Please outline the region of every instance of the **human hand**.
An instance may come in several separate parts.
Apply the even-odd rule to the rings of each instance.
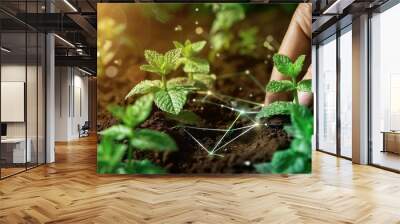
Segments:
[[[299,77],[301,81],[301,79],[312,79],[310,60],[311,56],[311,47],[310,40],[311,42],[312,11],[312,5],[309,3],[300,3],[297,8],[293,16],[278,53],[285,55],[294,60],[299,56],[303,54],[307,55],[308,57],[306,65],[309,65],[307,71],[304,75]],[[266,93],[265,104],[267,105],[276,101],[288,101],[292,100],[292,93]],[[299,92],[299,103],[303,105],[310,106],[312,105],[313,99],[312,93]],[[286,79],[274,66],[271,76],[271,80],[282,80]]]

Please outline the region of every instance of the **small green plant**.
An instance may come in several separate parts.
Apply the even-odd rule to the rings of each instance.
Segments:
[[[231,41],[234,39],[234,35],[232,33],[230,29],[238,22],[244,20],[246,15],[245,10],[243,4],[233,3],[223,3],[225,4],[217,3],[211,4],[213,12],[215,13],[215,18],[212,25],[211,30],[210,42],[212,47],[211,57],[213,58],[218,51],[229,49],[231,45]]]
[[[183,43],[175,41],[173,43],[176,48],[181,50],[181,57],[178,61],[177,66],[183,65],[183,70],[188,76],[187,84],[192,85],[200,89],[206,89],[210,87],[216,79],[215,75],[209,75],[210,70],[210,66],[208,60],[199,57],[198,54],[203,50],[206,45],[207,41],[200,41],[192,43],[190,40],[187,40]],[[180,79],[184,82],[185,80]]]
[[[278,71],[291,80],[273,80],[268,83],[266,87],[266,91],[274,93],[285,92],[292,92],[294,98],[293,102],[280,101],[274,102],[262,108],[262,110],[257,114],[257,118],[267,118],[276,115],[289,115],[293,105],[299,105],[298,96],[298,91],[311,92],[311,80],[308,79],[297,82],[297,79],[302,70],[305,58],[305,55],[302,55],[297,58],[295,62],[292,62],[289,57],[279,54],[275,54],[273,58],[274,64]]]
[[[285,173],[289,174],[298,173],[311,173],[311,162],[312,158],[311,147],[311,140],[313,132],[313,117],[310,111],[306,107],[299,105],[291,106],[290,112],[291,116],[291,126],[286,126],[285,131],[294,138],[293,139],[289,148],[285,150],[275,152],[270,163],[261,163],[254,166],[257,172],[262,173]]]
[[[237,45],[238,50],[239,54],[244,55],[253,55],[255,51],[257,48],[257,35],[259,31],[257,27],[251,27],[249,28],[243,29],[239,31],[239,36],[240,40]]]
[[[154,102],[158,108],[165,112],[177,115],[180,113],[187,101],[187,96],[191,91],[210,88],[215,79],[215,75],[211,75],[207,74],[210,70],[208,61],[195,56],[205,47],[206,43],[205,41],[201,41],[192,43],[188,40],[183,44],[178,42],[174,42],[176,49],[171,50],[163,54],[150,50],[145,50],[145,58],[148,63],[140,67],[141,70],[157,74],[161,76],[161,80],[143,80],[131,89],[131,91],[127,94],[126,99],[132,96],[140,94],[154,94]],[[179,67],[182,63],[184,72],[188,74],[188,78],[184,77],[178,77],[167,80],[167,76]]]
[[[198,73],[206,74],[210,72],[210,67],[208,61],[204,59],[197,57],[197,54],[205,47],[206,43],[206,41],[202,41],[191,43],[191,41],[190,40],[186,40],[184,44],[181,43],[176,41],[173,42],[176,48],[177,49],[181,49],[182,55],[180,59],[179,60],[179,64],[184,64],[183,68],[184,72],[188,74],[189,80],[190,81],[194,80],[193,79],[193,74]]]
[[[172,71],[176,69],[181,53],[182,49],[174,49],[162,54],[155,51],[147,50],[145,52],[145,58],[148,64],[140,66],[140,69],[146,71],[158,74],[161,78],[161,80],[146,80],[142,81],[132,88],[126,97],[127,98],[139,94],[154,94],[154,101],[157,107],[166,112],[174,114],[179,114],[185,104],[187,99],[187,95],[191,89],[191,87],[185,85],[179,78],[167,81],[167,77]]]
[[[134,160],[134,151],[173,151],[177,150],[176,142],[171,137],[164,133],[148,129],[137,129],[138,125],[145,121],[150,114],[152,107],[153,95],[149,94],[139,98],[134,104],[126,107],[114,106],[108,108],[112,114],[121,123],[104,130],[100,133],[102,137],[98,149],[98,173],[121,174],[129,174],[133,173],[140,174],[156,174],[165,173],[164,169],[154,164],[148,160]]]

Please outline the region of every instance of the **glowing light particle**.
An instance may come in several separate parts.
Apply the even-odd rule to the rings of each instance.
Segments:
[[[195,11],[198,12],[199,10],[199,8],[195,8]]]
[[[265,41],[263,44],[264,47],[271,51],[274,51],[275,49],[271,44],[269,41]]]
[[[250,70],[245,70],[245,74],[248,75],[250,74]]]
[[[272,35],[268,35],[266,39],[268,42],[272,42],[274,39]]]
[[[212,91],[208,90],[207,93],[207,95],[212,95],[213,94]]]
[[[199,35],[201,35],[203,32],[204,31],[202,27],[198,27],[195,29],[195,33]]]
[[[195,21],[195,25],[198,25],[200,23],[197,21]]]
[[[119,72],[117,67],[115,66],[110,66],[106,68],[105,73],[107,77],[112,78],[116,77],[118,73]]]
[[[249,161],[245,161],[244,164],[246,166],[250,166],[251,164],[251,162]]]
[[[181,25],[177,25],[174,29],[176,31],[182,31],[182,29],[183,29]]]

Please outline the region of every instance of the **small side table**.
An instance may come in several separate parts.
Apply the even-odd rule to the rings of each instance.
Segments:
[[[389,152],[397,154],[400,154],[400,131],[384,131],[380,132],[383,134],[383,148],[382,152]]]

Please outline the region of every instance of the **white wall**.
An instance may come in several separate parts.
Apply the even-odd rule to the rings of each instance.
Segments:
[[[84,76],[84,74],[75,68],[67,67],[56,67],[56,76],[55,107],[55,141],[70,141],[79,138],[78,125],[83,125],[85,121],[88,121],[88,78]]]

